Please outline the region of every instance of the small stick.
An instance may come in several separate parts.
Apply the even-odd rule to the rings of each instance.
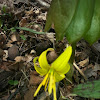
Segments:
[[[69,83],[73,85],[73,83],[67,78],[65,78]]]
[[[86,76],[84,74],[81,70],[76,64],[75,61],[73,64],[74,66],[84,78],[86,80],[87,80]]]
[[[42,0],[37,0],[39,3],[40,4],[45,7],[48,8],[50,7],[50,5]]]
[[[20,88],[17,88],[15,92],[10,95],[7,99],[8,100],[12,100],[12,98],[16,96],[17,92],[18,94],[21,88],[22,90],[22,87],[18,87]]]
[[[29,80],[24,71],[22,69],[21,71],[29,83]]]

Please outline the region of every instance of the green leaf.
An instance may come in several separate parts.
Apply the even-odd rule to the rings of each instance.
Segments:
[[[92,44],[97,41],[100,37],[100,0],[95,0],[95,4],[94,13],[91,24],[91,27],[84,37],[85,41],[86,40],[91,44]]]
[[[10,80],[7,82],[11,85],[18,85],[19,81],[17,80]]]
[[[3,13],[7,13],[7,7],[5,6],[4,5],[2,9]]]
[[[13,32],[16,32],[16,29],[13,27],[9,29]]]
[[[91,21],[93,14],[95,1],[93,0],[84,0],[86,1],[82,0],[79,0],[77,8],[74,16],[71,22],[71,23],[68,28],[65,32],[66,32],[66,36],[69,42],[72,43],[77,41],[81,39],[85,33],[89,30],[91,23]]]
[[[23,27],[15,27],[15,29],[18,29],[27,31],[31,32],[35,34],[45,34],[45,32],[38,32],[35,30],[29,28]]]
[[[26,37],[24,35],[20,35],[20,36],[22,40],[26,40]]]
[[[3,22],[0,18],[0,29],[3,25]]]
[[[90,98],[100,99],[100,80],[96,80],[96,81],[89,82],[82,84],[76,85],[78,86],[73,89],[73,93],[78,95],[79,96],[83,97]]]
[[[49,12],[48,11],[46,26],[45,27],[45,31],[49,30],[51,26],[51,24],[54,24],[54,28],[56,32],[56,39],[58,40],[62,39],[65,33],[64,32],[67,28],[71,21],[75,12],[75,10],[77,6],[78,0],[52,0],[52,1]]]

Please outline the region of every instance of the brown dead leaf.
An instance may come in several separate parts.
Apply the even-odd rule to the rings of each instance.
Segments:
[[[17,62],[23,61],[28,63],[28,62],[32,61],[33,57],[32,55],[27,55],[23,56],[19,56],[15,57],[14,61],[15,60]]]
[[[98,72],[96,71],[100,71],[100,64],[96,63],[95,64],[93,71]]]
[[[84,67],[88,65],[89,63],[89,58],[87,58],[84,60],[79,62],[78,64],[82,67]]]
[[[43,79],[43,77],[38,76],[38,73],[34,71],[33,70],[30,74],[30,79],[29,84],[32,85],[36,85],[40,84]]]
[[[31,61],[32,61],[33,57],[32,55],[25,55],[25,60],[27,63]]]
[[[18,93],[15,98],[15,100],[22,100],[21,95],[22,94]]]
[[[8,95],[5,96],[0,99],[3,100],[8,100],[6,99],[10,96]]]
[[[33,100],[35,91],[37,87],[33,86],[35,87],[29,87],[29,89],[24,96],[24,100]]]
[[[80,60],[83,60],[87,58],[88,56],[86,52],[76,52],[75,55],[76,62],[80,62]]]
[[[9,40],[6,45],[6,47],[12,47],[13,45],[12,43],[11,45],[12,41],[10,40]]]
[[[1,10],[5,5],[7,7],[7,11],[13,11],[14,7],[13,2],[13,0],[1,0],[3,1],[0,0],[0,6]]]
[[[23,56],[17,56],[14,60],[17,62],[19,62],[23,61]]]
[[[91,76],[97,77],[97,72],[100,71],[100,65],[97,63],[96,62],[94,66],[90,64],[91,65],[87,65],[89,66],[84,72],[87,78],[93,77]]]
[[[37,98],[37,100],[51,100],[49,94],[49,93],[44,91],[44,92],[41,93]]]
[[[29,2],[29,0],[14,0],[14,4],[23,3],[24,3],[28,4]]]
[[[4,52],[0,47],[0,57],[3,56]]]
[[[5,46],[6,42],[6,35],[2,33],[2,35],[0,32],[0,47],[2,50]]]
[[[35,14],[39,14],[40,12],[38,8],[35,12]]]
[[[20,27],[25,27],[27,25],[28,21],[27,19],[29,19],[27,17],[23,17],[19,23]]]
[[[35,8],[31,8],[31,10],[27,11],[25,11],[25,12],[27,16],[32,15],[33,15],[34,11],[33,13],[34,9]]]
[[[100,43],[96,42],[97,43],[94,43],[92,47],[95,49],[95,52],[100,52]]]
[[[18,35],[13,33],[11,36],[12,43],[13,42],[14,42],[19,40],[19,36]]]
[[[39,21],[44,20],[45,22],[46,18],[46,13],[42,13],[42,14],[38,16],[38,20],[41,20]]]
[[[8,55],[8,50],[4,50],[3,61],[7,61]]]
[[[54,33],[47,33],[46,35],[53,44],[56,39],[54,37]]]
[[[0,69],[2,69],[6,71],[10,71],[9,70],[8,66],[12,64],[12,62],[6,61],[8,62],[4,62],[0,63]]]
[[[35,49],[31,50],[30,54],[35,54],[37,52],[34,50]]]
[[[97,73],[92,70],[94,69],[91,68],[90,68],[86,69],[87,70],[83,73],[85,74],[87,78],[91,78],[89,77],[95,76],[96,78],[97,74]]]
[[[8,66],[8,69],[14,71],[18,71],[24,67],[24,65],[23,61],[19,61],[21,62],[15,62]]]

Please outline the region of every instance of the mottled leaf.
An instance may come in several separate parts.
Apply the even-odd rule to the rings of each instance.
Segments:
[[[77,85],[73,90],[73,93],[78,95],[79,96],[83,97],[90,98],[100,99],[100,80],[96,80],[96,81],[89,82],[82,84]]]

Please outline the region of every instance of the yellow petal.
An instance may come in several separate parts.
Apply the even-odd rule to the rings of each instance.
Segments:
[[[56,87],[55,83],[56,85],[55,80],[54,78],[53,88],[53,92],[54,100],[57,100],[56,93]]]
[[[62,66],[58,69],[56,71],[57,73],[62,74],[66,74],[70,69],[70,65],[67,63],[66,65]]]
[[[50,66],[48,63],[47,58],[46,56],[48,51],[53,51],[55,49],[52,48],[50,48],[48,49],[43,52],[42,53],[39,57],[39,63],[41,68],[44,69],[49,70]]]
[[[63,74],[58,74],[56,71],[55,73],[55,81],[58,82],[65,78],[65,75]]]
[[[47,74],[44,79],[38,87],[35,93],[34,94],[34,98],[36,96],[43,84],[44,86],[46,82],[48,77],[48,74]]]
[[[53,75],[53,71],[51,71],[50,74],[50,80],[48,88],[49,95],[50,94],[52,93],[52,87],[54,79],[52,78],[54,78]]]
[[[42,81],[41,83],[38,87],[34,94],[34,97],[37,95],[39,91],[43,84],[42,85]]]
[[[65,73],[69,71],[69,68],[70,68],[69,64],[67,64],[70,58],[71,55],[72,54],[72,47],[70,46],[67,47],[67,49],[52,64],[51,67],[54,68],[57,71],[63,74],[63,73]],[[64,71],[65,70],[65,71]],[[64,71],[64,72],[63,71]]]
[[[35,57],[33,61],[35,70],[41,75],[43,75],[47,74],[47,70],[43,69],[36,65],[36,61],[38,60],[38,57]]]
[[[44,91],[45,89],[45,92],[49,81],[49,78],[47,78],[45,85]]]
[[[50,73],[47,73],[43,81],[43,84],[44,86],[48,78],[49,74]]]

